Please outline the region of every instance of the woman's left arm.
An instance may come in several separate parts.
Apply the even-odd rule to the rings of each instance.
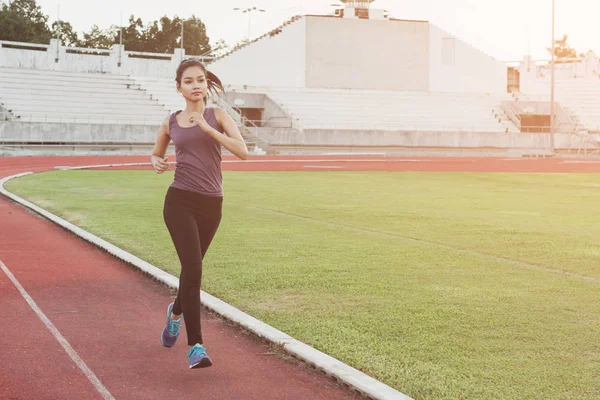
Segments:
[[[219,108],[215,108],[215,117],[225,132],[225,136],[218,131],[211,127],[211,129],[207,131],[212,137],[220,143],[228,150],[240,159],[245,160],[248,158],[248,150],[244,140],[236,124],[229,114],[224,110]]]

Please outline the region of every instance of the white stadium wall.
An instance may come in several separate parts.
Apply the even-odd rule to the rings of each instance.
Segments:
[[[305,87],[306,53],[306,18],[301,18],[282,28],[280,33],[271,37],[268,35],[247,46],[233,52],[229,55],[210,64],[209,69],[217,75],[225,85],[235,85],[294,87]]]
[[[429,72],[429,90],[433,92],[457,92],[480,93],[507,93],[507,67],[504,62],[497,60],[437,27],[429,23],[429,34],[430,40],[429,49],[430,53]]]
[[[226,85],[239,85],[275,87],[429,91],[438,92],[507,93],[507,66],[426,21],[352,19],[323,16],[304,16],[281,26],[278,34],[267,35],[209,64],[209,68],[219,76]],[[114,45],[111,49],[101,50],[58,47],[54,38],[49,45],[41,45],[0,41],[0,67],[80,72],[89,72],[157,78],[173,78],[178,64],[185,55],[177,48],[173,54],[142,53],[126,51],[122,46]]]
[[[27,43],[0,41],[0,67],[76,72],[102,73],[120,75],[146,76],[157,78],[174,78],[176,69],[182,58],[186,57],[185,52],[180,49],[175,49],[173,54],[150,53],[125,51],[124,46],[113,45],[111,49],[95,49],[58,46],[57,39],[52,39],[49,45],[44,45]]]
[[[530,56],[525,56],[518,66],[520,81],[520,91],[529,95],[546,96],[550,95],[550,90],[551,69],[550,60],[535,60]],[[577,59],[561,60],[555,64],[555,81],[567,81],[574,82],[589,81],[592,85],[600,79],[600,60],[593,51],[589,51],[585,56]]]
[[[307,58],[306,87],[315,88],[367,89],[380,90],[405,90],[428,91],[429,47],[427,22],[354,19],[350,19],[310,16],[307,19]]]
[[[0,67],[22,68],[46,70],[57,70],[61,66],[54,61],[57,56],[57,41],[53,39],[50,45],[45,45],[29,43],[14,42],[0,41]],[[58,53],[58,57],[64,55],[64,51]],[[15,48],[18,46],[22,48]]]

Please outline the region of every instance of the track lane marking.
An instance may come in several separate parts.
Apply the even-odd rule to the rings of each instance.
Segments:
[[[86,364],[68,342],[60,332],[48,318],[31,297],[4,263],[0,259],[0,267],[11,281],[26,301],[63,348],[92,384],[96,390],[100,393],[105,400],[115,400],[114,398],[93,372]]]

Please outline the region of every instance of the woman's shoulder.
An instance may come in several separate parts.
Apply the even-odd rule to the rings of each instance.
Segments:
[[[212,106],[207,108],[207,110],[211,110],[212,116],[209,118],[217,124],[213,126],[215,127],[215,128],[222,133],[224,132],[223,123],[227,114],[227,112],[222,108],[218,106]]]
[[[226,112],[224,109],[219,106],[215,105],[211,105],[206,107],[206,112],[207,112],[211,114],[218,120],[220,121],[220,117]]]
[[[212,110],[215,114],[219,112],[224,111],[225,110],[221,107],[217,105],[211,105],[206,107],[208,108],[206,109]]]
[[[177,110],[169,115],[166,119],[168,121],[168,125],[170,126],[176,123],[177,123],[177,121],[176,119],[178,114],[182,112],[182,110]]]
[[[212,106],[208,109],[211,109],[215,117],[220,121],[221,121],[222,117],[226,115],[227,113],[225,109],[219,106]]]

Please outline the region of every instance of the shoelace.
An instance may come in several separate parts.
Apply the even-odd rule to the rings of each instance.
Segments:
[[[178,322],[171,319],[169,323],[169,325],[168,330],[170,335],[173,336],[178,335],[181,326],[181,322],[180,321]]]
[[[198,356],[202,356],[202,355],[206,354],[206,350],[202,348],[197,347],[193,347],[191,352],[190,357]]]

